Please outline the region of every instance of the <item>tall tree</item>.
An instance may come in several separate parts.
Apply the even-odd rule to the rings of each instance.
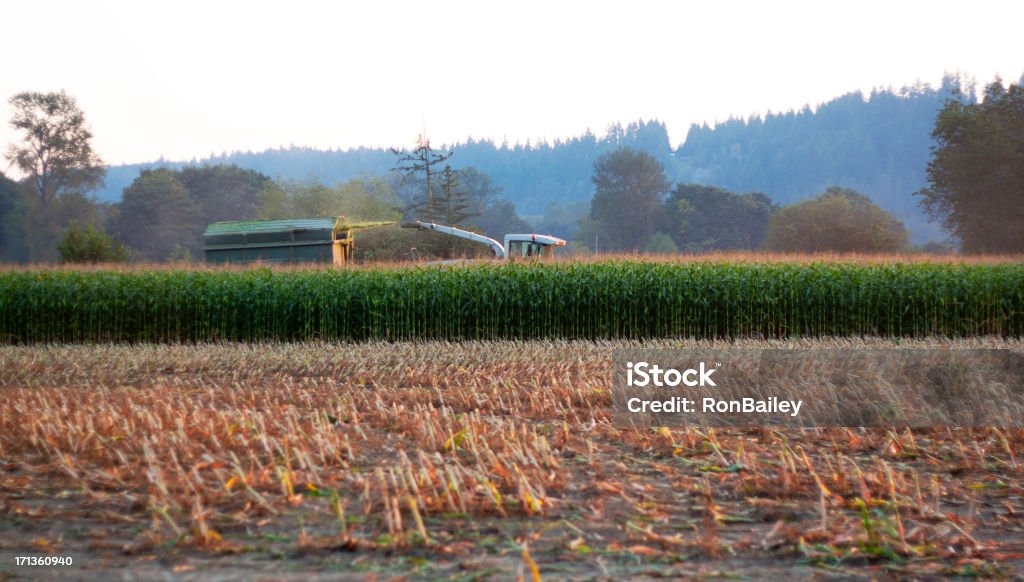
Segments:
[[[14,111],[10,124],[16,130],[24,133],[22,144],[9,145],[7,157],[31,182],[34,192],[45,210],[65,191],[87,192],[102,185],[105,171],[102,159],[93,151],[91,143],[93,135],[86,125],[84,114],[78,106],[74,98],[61,91],[54,93],[24,92],[11,97],[9,102]]]
[[[928,185],[917,193],[926,212],[934,219],[939,220],[948,232],[961,240],[961,250],[968,252],[995,252],[1024,253],[1024,86],[1011,84],[1007,90],[997,79],[986,88],[983,102],[977,103],[949,100],[937,117],[932,135],[935,141],[927,171]]]
[[[143,170],[139,176],[129,187],[125,188],[114,230],[127,245],[138,252],[142,258],[161,261],[167,259],[176,248],[195,249],[198,245],[195,233],[198,212],[188,189],[180,183],[173,172],[166,169]]]
[[[84,195],[103,185],[105,170],[102,159],[92,150],[92,134],[86,124],[84,115],[74,98],[62,91],[54,93],[23,92],[9,99],[13,112],[9,125],[22,135],[22,142],[9,144],[7,154],[10,163],[24,176],[19,189],[19,200],[15,207],[20,248],[16,258],[29,261],[51,261],[57,259],[56,245],[67,225],[68,216],[84,210],[86,222],[96,223],[99,212],[93,200]]]
[[[391,153],[398,157],[397,165],[392,169],[415,181],[422,173],[423,189],[419,195],[414,198],[407,208],[407,212],[413,214],[424,211],[427,207],[434,204],[434,179],[437,172],[436,167],[450,158],[454,152],[438,152],[432,148],[429,140],[424,133],[419,136],[416,147],[411,151],[399,150],[395,148],[390,149]]]
[[[202,234],[209,223],[220,221],[253,219],[279,188],[275,181],[258,172],[233,165],[218,164],[186,167],[178,170],[163,168],[145,170],[126,188],[119,204],[120,216],[116,219],[115,229],[132,247],[144,251],[141,256],[153,260],[164,260],[177,245],[179,255],[200,256],[203,248]],[[181,187],[185,190],[186,197],[181,197]],[[173,241],[168,239],[168,232],[173,233]],[[172,225],[164,213],[175,221]]]
[[[655,231],[656,219],[661,209],[663,196],[671,187],[661,163],[649,153],[628,148],[621,148],[600,156],[594,164],[592,180],[595,190],[591,205],[591,217],[599,229],[603,247],[612,250],[639,250],[650,240]]]

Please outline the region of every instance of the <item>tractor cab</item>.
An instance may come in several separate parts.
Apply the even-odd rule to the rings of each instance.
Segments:
[[[529,234],[509,234],[504,237],[505,247],[508,259],[513,260],[535,258],[551,256],[554,247],[566,245],[566,241],[559,238],[547,235]]]

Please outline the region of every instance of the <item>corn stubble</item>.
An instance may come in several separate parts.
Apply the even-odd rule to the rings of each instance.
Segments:
[[[468,266],[329,269],[107,270],[38,269],[0,271],[0,342],[153,342],[367,340],[762,338],[859,336],[920,337],[1020,336],[1024,330],[1024,262],[931,263],[855,262],[664,261],[623,259],[592,262],[485,264]]]
[[[628,342],[590,343],[534,341],[395,344],[265,344],[0,347],[0,505],[7,516],[50,523],[102,516],[108,527],[137,533],[116,553],[129,562],[175,546],[223,554],[228,562],[273,538],[302,557],[334,556],[339,549],[361,556],[424,556],[433,562],[418,573],[429,578],[456,573],[492,555],[499,573],[568,578],[596,573],[685,577],[818,567],[849,574],[885,570],[923,575],[1011,575],[1022,556],[1020,449],[1024,432],[996,430],[719,430],[621,429],[610,425],[611,350]],[[846,339],[788,342],[740,342],[740,347],[892,346],[891,341]],[[911,348],[937,345],[1024,349],[1019,341],[980,338],[908,343]],[[62,491],[64,503],[37,503]],[[653,347],[683,347],[686,342],[656,342]],[[54,540],[57,551],[75,542]]]

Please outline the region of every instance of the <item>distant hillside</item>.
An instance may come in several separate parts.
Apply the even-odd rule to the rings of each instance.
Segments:
[[[650,151],[665,163],[667,170],[672,164],[671,146],[664,123],[656,121],[640,121],[626,126],[612,125],[601,139],[589,131],[580,137],[549,143],[512,145],[472,140],[449,147],[456,152],[450,163],[457,168],[473,166],[489,175],[516,204],[519,211],[525,214],[540,214],[549,202],[569,202],[589,199],[592,194],[590,180],[593,162],[603,153],[624,146]],[[383,175],[395,167],[395,157],[386,149],[361,148],[348,150],[322,150],[292,147],[261,152],[237,152],[184,162],[159,161],[151,163],[114,166],[108,169],[106,188],[98,194],[101,200],[119,201],[122,189],[137,177],[141,169],[157,167],[179,168],[191,164],[234,164],[261,172],[273,178],[283,177],[301,179],[316,178],[328,184],[365,174]]]
[[[685,142],[676,152],[677,176],[685,180],[715,185],[739,192],[757,190],[767,193],[778,203],[787,204],[814,196],[833,184],[858,190],[905,222],[917,242],[944,236],[938,225],[928,222],[912,193],[924,186],[932,141],[930,136],[937,113],[961,85],[957,79],[948,77],[938,89],[923,85],[892,91],[875,91],[866,97],[858,92],[841,96],[813,110],[809,108],[745,120],[731,119],[714,127],[692,126]],[[958,99],[974,100],[973,89],[968,88]]]
[[[453,167],[474,166],[491,176],[524,215],[540,215],[548,203],[588,200],[592,193],[590,178],[593,162],[603,153],[625,145],[647,151],[662,161],[673,181],[717,185],[737,192],[762,191],[782,205],[813,196],[833,184],[856,189],[901,218],[908,225],[916,242],[944,236],[938,226],[927,222],[912,193],[923,187],[931,143],[930,133],[937,112],[961,82],[949,76],[938,89],[924,84],[902,89],[874,91],[866,97],[858,92],[844,95],[817,107],[747,119],[732,119],[714,126],[692,126],[684,143],[673,151],[663,122],[642,120],[623,127],[617,123],[599,137],[589,131],[573,139],[548,143],[513,145],[471,140],[454,146]],[[261,172],[273,178],[317,178],[329,184],[363,174],[380,175],[394,167],[394,156],[385,149],[319,150],[295,147],[258,152],[238,152],[185,162],[165,162],[110,167],[101,200],[116,201],[142,168],[231,163]],[[973,99],[970,89],[963,99]]]

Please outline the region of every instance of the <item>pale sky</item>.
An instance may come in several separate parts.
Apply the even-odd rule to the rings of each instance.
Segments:
[[[814,105],[852,90],[940,81],[944,71],[962,71],[987,84],[996,74],[1015,82],[1024,72],[1024,2],[685,2],[433,1],[323,2],[281,1],[274,3],[176,0],[161,2],[5,2],[0,47],[0,148],[17,138],[6,122],[12,114],[6,100],[17,92],[65,90],[77,98],[95,135],[94,148],[110,164],[199,157],[231,150],[256,150],[289,145],[329,148],[412,145],[424,125],[434,144],[462,141],[468,136],[511,142],[571,137],[589,128],[600,135],[610,123],[656,118],[667,123],[673,145],[681,143],[690,124]]]

